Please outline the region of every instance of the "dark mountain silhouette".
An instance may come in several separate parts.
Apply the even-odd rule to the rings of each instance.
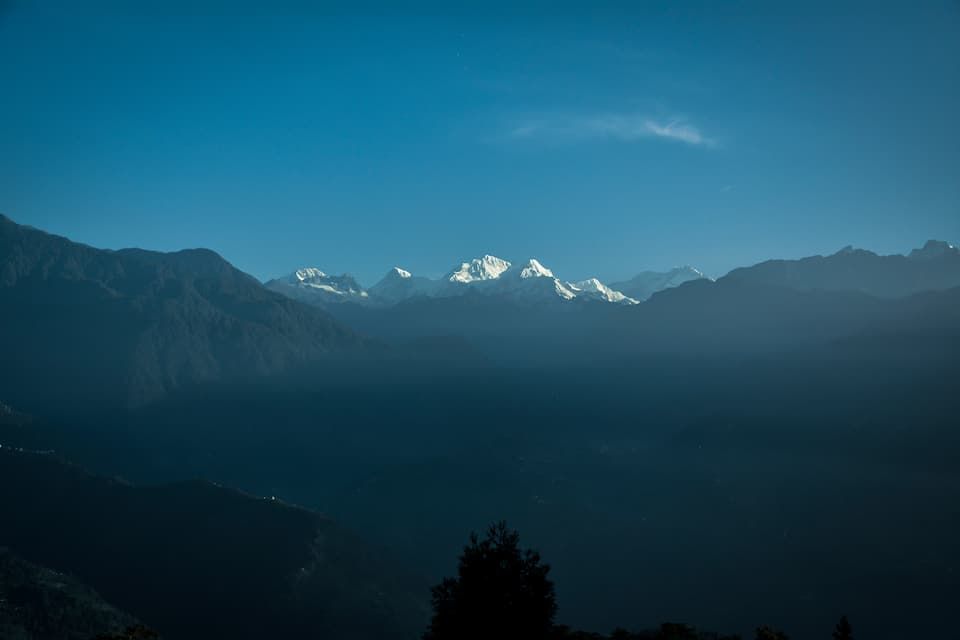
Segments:
[[[881,256],[869,251],[847,247],[829,256],[816,256],[795,260],[771,260],[749,267],[735,269],[723,278],[732,281],[781,286],[801,290],[856,291],[879,297],[900,297],[924,291],[946,289],[960,286],[960,250],[944,242],[931,240],[921,249],[914,249],[909,256],[897,255]]]
[[[610,326],[604,333],[606,339],[621,342],[626,350],[681,354],[693,352],[706,353],[747,354],[827,346],[837,341],[863,336],[885,334],[896,340],[912,335],[940,339],[947,336],[960,337],[957,320],[960,315],[960,288],[922,293],[899,299],[886,299],[850,291],[798,290],[787,287],[723,278],[715,282],[701,280],[657,293],[644,305],[627,309],[614,316],[616,328]]]
[[[135,618],[104,601],[96,592],[70,575],[35,565],[19,557],[6,548],[0,548],[0,636],[6,640],[89,640],[95,636],[118,633],[141,624]]]
[[[656,293],[648,302],[616,318],[617,329],[606,335],[617,336],[630,349],[668,353],[710,352],[715,353],[750,353],[787,349],[823,343],[858,331],[885,311],[883,301],[863,294],[848,292],[802,292],[774,285],[747,283],[724,279],[715,282],[699,280]]]
[[[0,350],[5,354],[0,379],[7,400],[25,407],[42,403],[47,411],[60,406],[96,406],[102,404],[138,404],[157,398],[174,389],[197,382],[273,374],[303,363],[362,347],[363,341],[323,312],[273,293],[210,250],[196,249],[165,254],[137,249],[113,251],[96,249],[20,225],[0,215]]]
[[[73,573],[112,602],[147,621],[165,636],[177,638],[334,637],[348,639],[411,638],[426,624],[428,586],[321,515],[271,499],[262,499],[201,481],[140,488],[122,482],[92,476],[49,455],[26,452],[5,447],[0,450],[0,498],[4,512],[0,543],[35,561]]]
[[[695,354],[750,355],[829,346],[837,341],[884,335],[891,338],[890,347],[902,341],[960,339],[960,288],[920,293],[902,298],[883,298],[856,291],[805,290],[736,278],[722,278],[716,281],[699,279],[654,294],[647,302],[634,306],[594,305],[569,305],[558,311],[556,307],[519,306],[480,295],[410,300],[389,308],[371,308],[345,303],[332,312],[339,320],[366,334],[395,343],[437,335],[459,336],[471,342],[479,352],[502,362],[538,363],[619,360],[654,353],[685,356]]]

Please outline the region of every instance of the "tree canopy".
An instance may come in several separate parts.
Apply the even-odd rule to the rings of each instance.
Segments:
[[[431,591],[434,614],[428,631],[424,636],[424,640],[488,640],[492,638],[522,638],[526,640],[546,639],[551,636],[556,608],[554,585],[548,577],[550,569],[535,550],[521,549],[518,533],[508,528],[504,521],[489,527],[483,540],[473,533],[460,558],[457,576],[445,579]]]

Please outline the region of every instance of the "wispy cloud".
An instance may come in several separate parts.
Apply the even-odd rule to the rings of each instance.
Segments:
[[[634,142],[658,138],[676,141],[695,146],[716,147],[716,141],[705,136],[698,127],[683,119],[659,120],[639,114],[611,114],[607,113],[587,116],[557,116],[533,118],[515,124],[509,131],[510,138],[523,139],[539,139],[565,142],[585,141],[601,139],[609,139],[627,142]]]
[[[695,145],[712,144],[712,141],[705,138],[697,128],[691,125],[680,123],[675,121],[662,125],[650,120],[645,122],[645,127],[656,136],[666,138],[678,140],[690,144]]]

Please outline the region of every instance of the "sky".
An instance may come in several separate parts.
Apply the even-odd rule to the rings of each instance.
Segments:
[[[831,253],[849,244],[884,253],[902,253],[932,237],[960,244],[960,2],[832,2],[416,3],[323,5],[303,2],[44,2],[0,0],[0,211],[17,221],[100,247],[168,250],[207,246],[261,280],[305,266],[354,275],[370,286],[395,264],[433,278],[469,258],[489,253],[514,261],[536,258],[565,279],[622,279],[641,271],[691,263],[712,276],[766,259]]]

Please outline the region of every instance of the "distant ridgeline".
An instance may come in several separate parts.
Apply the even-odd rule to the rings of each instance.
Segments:
[[[414,275],[402,267],[394,267],[376,284],[367,290],[348,274],[330,275],[315,267],[301,268],[288,276],[267,281],[266,286],[287,296],[324,307],[346,303],[383,308],[411,300],[430,298],[454,298],[465,295],[480,295],[521,304],[540,305],[556,302],[580,303],[597,302],[632,305],[648,300],[656,293],[694,281],[713,281],[692,266],[677,267],[665,272],[644,271],[628,280],[605,284],[594,278],[577,281],[562,280],[535,258],[518,265],[489,254],[461,263],[437,280]],[[912,250],[909,255],[881,255],[848,246],[829,256],[817,256],[795,260],[771,260],[749,267],[735,269],[725,277],[738,282],[773,285],[808,291],[856,291],[879,297],[901,297],[924,291],[947,289],[960,286],[960,250],[946,242],[931,240],[922,248]]]
[[[336,367],[383,357],[431,361],[436,355],[436,339],[460,338],[465,346],[446,360],[550,364],[633,358],[652,353],[679,355],[746,354],[822,346],[854,338],[891,346],[889,339],[919,341],[956,336],[960,328],[960,250],[936,240],[906,256],[885,256],[847,248],[832,256],[768,262],[737,270],[714,281],[688,266],[663,273],[645,272],[630,280],[608,286],[595,279],[565,282],[535,259],[516,265],[490,255],[460,264],[441,280],[429,280],[395,267],[376,285],[366,290],[350,276],[332,276],[312,267],[263,285],[204,248],[165,254],[137,249],[99,250],[0,218],[0,386],[5,400],[21,408],[53,413],[82,409],[144,405],[185,387],[287,374],[318,364]]]

